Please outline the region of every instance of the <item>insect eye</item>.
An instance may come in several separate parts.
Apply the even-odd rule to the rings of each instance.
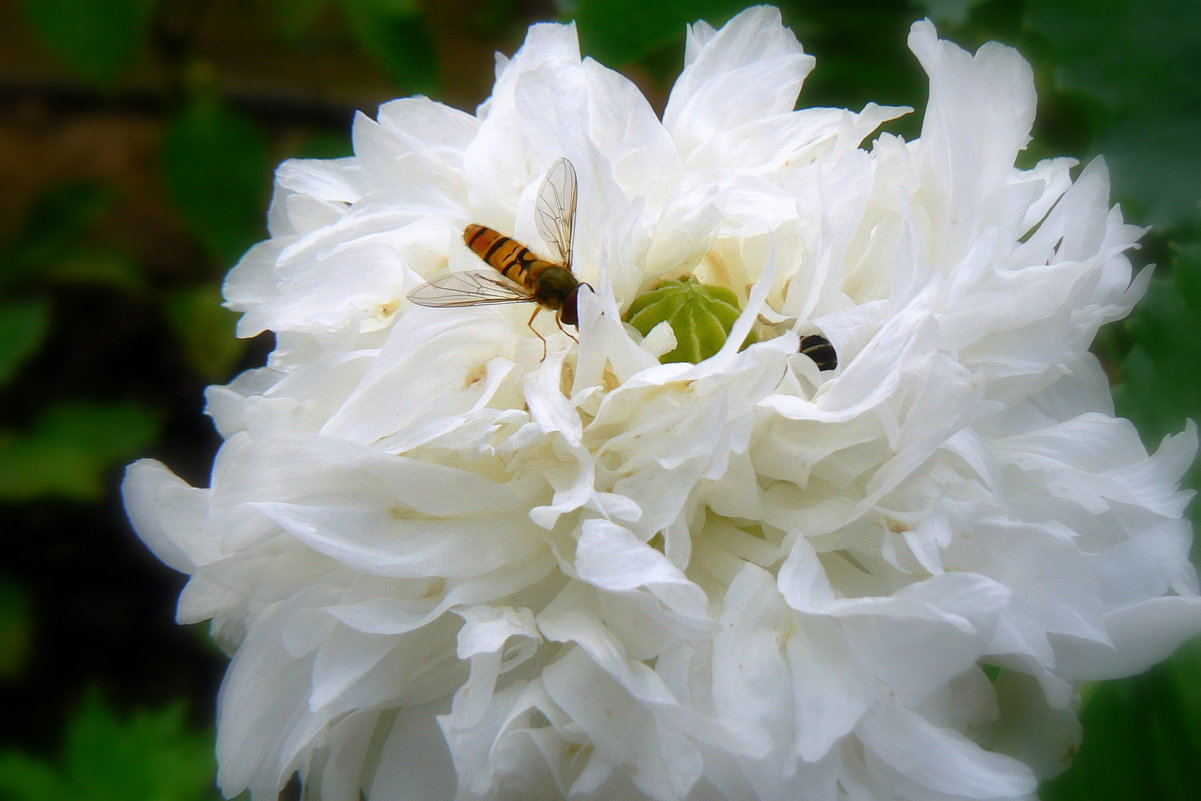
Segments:
[[[564,301],[560,311],[560,318],[563,323],[570,325],[578,325],[578,311],[577,306],[578,286],[571,291]]]

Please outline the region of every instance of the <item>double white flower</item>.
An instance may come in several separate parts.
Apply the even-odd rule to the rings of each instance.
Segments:
[[[1105,165],[1057,159],[1015,169],[1036,108],[1030,67],[1011,49],[990,43],[972,57],[918,22],[909,43],[931,80],[921,139],[871,133],[906,108],[792,109],[812,62],[772,8],[753,7],[717,31],[700,22],[689,30],[685,65],[661,122],[629,80],[580,55],[572,25],[536,25],[513,60],[499,60],[494,95],[472,116],[420,97],[395,101],[354,123],[354,158],[281,165],[266,240],[231,272],[225,291],[246,335],[273,329],[279,343],[268,364],[208,393],[209,410],[224,438],[209,489],[191,488],[155,461],[132,465],[124,489],[136,531],[168,565],[192,575],[178,607],[182,623],[210,619],[233,660],[221,694],[218,747],[223,791],[270,799],[296,770],[322,801],[493,799],[1033,799],[1037,780],[1059,771],[1079,735],[1073,707],[1080,682],[1138,672],[1201,628],[1201,613],[1178,482],[1197,446],[1192,427],[1148,456],[1129,422],[1115,418],[1104,374],[1087,349],[1100,325],[1126,315],[1146,284],[1123,255],[1141,234],[1108,205]],[[544,171],[561,155],[575,163],[581,187],[573,269],[597,291],[580,293],[578,345],[543,320],[550,356],[527,326],[528,307],[413,308],[405,293],[445,269],[487,269],[461,244],[464,225],[482,222],[542,251],[532,208]],[[665,324],[643,338],[620,320],[624,308],[660,279],[688,276],[735,291],[744,309],[725,347],[699,364],[659,364],[676,340]],[[835,346],[840,367],[826,373],[797,351],[800,336],[818,331]],[[737,350],[754,325],[760,342]]]

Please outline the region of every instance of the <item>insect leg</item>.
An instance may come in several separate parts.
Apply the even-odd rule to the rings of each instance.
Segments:
[[[579,345],[579,339],[564,328],[561,319],[561,312],[556,312],[555,321],[560,330],[568,336]]]
[[[544,361],[547,355],[547,341],[536,329],[533,324],[534,320],[541,311],[541,306],[536,306],[527,324],[528,326],[542,342],[544,351],[542,359],[539,361]]]

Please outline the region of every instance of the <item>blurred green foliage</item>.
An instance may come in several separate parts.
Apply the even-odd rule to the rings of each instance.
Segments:
[[[230,374],[244,351],[243,343],[235,337],[236,315],[222,307],[220,287],[215,285],[203,285],[175,290],[167,296],[165,304],[170,324],[182,348],[182,354],[195,372],[207,381],[216,381]]]
[[[77,251],[89,231],[112,202],[114,193],[111,189],[90,182],[70,181],[53,187],[34,198],[22,222],[8,240],[0,245],[0,289],[10,293],[15,289],[27,288]]]
[[[13,579],[0,575],[0,681],[11,680],[19,676],[26,667],[31,649],[32,615],[31,601],[23,586]]]
[[[73,182],[54,187],[37,198],[13,236],[0,247],[0,390],[15,391],[22,366],[39,352],[53,326],[55,284],[110,284],[128,291],[139,291],[144,284],[127,254],[88,244],[87,235],[114,199],[111,189],[87,183]],[[129,400],[102,401],[70,397],[42,398],[41,411],[21,429],[0,423],[0,500],[17,501],[45,497],[58,497],[90,502],[99,501],[107,491],[107,473],[112,466],[130,458],[152,445],[157,437],[162,413]]]
[[[644,59],[663,49],[673,49],[679,57],[683,23],[704,20],[717,27],[748,5],[727,0],[662,0],[658,2],[631,3],[627,0],[591,0],[577,4],[560,3],[566,15],[575,19],[584,51],[605,65],[618,66]]]
[[[22,301],[9,301],[0,306],[0,386],[7,383],[23,363],[38,349],[49,329],[50,321],[50,304],[46,299],[36,297]]]
[[[1201,194],[1201,148],[1196,147],[1201,131],[1197,110],[1201,108],[1201,3],[1177,0],[1028,0],[1026,17],[1032,30],[1045,37],[1053,48],[1056,89],[1090,98],[1100,110],[1095,126],[1093,150],[1107,157],[1116,187],[1132,218],[1142,223],[1166,227],[1188,225],[1197,219]]]
[[[82,501],[100,501],[108,489],[107,470],[111,465],[126,461],[147,450],[157,438],[160,412],[129,401],[103,403],[76,399],[55,401],[25,430],[0,430],[0,500],[16,500],[52,496]]]
[[[1121,383],[1114,388],[1115,402],[1119,413],[1135,422],[1148,444],[1157,443],[1163,436],[1178,432],[1185,417],[1196,419],[1201,408],[1201,378],[1198,374],[1201,363],[1201,241],[1171,242],[1173,255],[1167,268],[1154,277],[1146,294],[1123,329],[1129,340],[1129,347],[1121,358],[1120,369]],[[1201,487],[1201,476],[1196,462],[1190,476],[1190,486]],[[1201,504],[1193,503],[1191,509],[1194,526],[1201,525]]]
[[[21,9],[27,22],[44,45],[67,64],[79,77],[103,89],[111,89],[125,71],[132,67],[143,50],[154,0],[21,0]]]
[[[1086,694],[1081,717],[1086,741],[1069,771],[1042,787],[1042,801],[1097,801],[1101,799],[1195,799],[1201,783],[1201,718],[1196,711],[1201,708],[1201,641],[1195,640],[1181,648],[1176,657],[1136,677],[1093,685]]]
[[[437,55],[429,26],[417,0],[343,0],[346,15],[353,33],[360,46],[375,60],[384,67],[397,83],[407,87],[411,93],[427,94],[436,93],[438,85]]]
[[[196,418],[200,386],[226,380],[247,363],[245,344],[233,338],[233,315],[219,306],[219,277],[263,231],[272,165],[287,156],[332,157],[348,153],[351,112],[359,97],[331,83],[312,90],[332,100],[337,114],[231,87],[234,60],[220,58],[221,42],[254,33],[268,60],[292,63],[325,54],[364,73],[373,65],[396,96],[421,93],[478,103],[490,82],[490,49],[512,52],[528,24],[549,15],[576,19],[584,53],[631,74],[661,108],[681,60],[684,24],[701,18],[717,26],[750,3],[725,0],[559,0],[541,5],[502,0],[453,5],[449,13],[428,0],[262,0],[238,6],[253,30],[205,28],[223,6],[201,0],[20,0],[26,32],[98,105],[153,119],[156,157],[139,167],[189,241],[138,248],[138,238],[115,236],[130,190],[110,179],[48,180],[39,184],[23,214],[0,233],[0,498],[37,519],[51,501],[105,515],[119,466],[167,437],[181,453],[205,447],[173,420]],[[1112,171],[1115,196],[1132,222],[1155,224],[1135,258],[1160,264],[1147,296],[1130,319],[1105,328],[1095,348],[1113,379],[1118,411],[1135,422],[1150,447],[1201,413],[1201,33],[1201,2],[1172,0],[783,0],[783,17],[819,62],[801,97],[805,105],[860,106],[869,100],[922,107],[926,81],[903,44],[912,19],[930,14],[943,35],[971,48],[993,38],[1015,46],[1033,63],[1040,93],[1039,116],[1027,159],[1070,154],[1085,161],[1103,153]],[[1201,645],[1195,643],[1145,675],[1088,689],[1083,710],[1086,739],[1074,767],[1043,789],[1044,801],[1191,801],[1201,780]],[[68,719],[61,756],[0,751],[0,797],[16,799],[212,799],[211,738],[186,729],[180,704],[124,716],[92,695]],[[0,575],[0,682],[30,681],[40,621],[27,583]],[[127,336],[129,351],[89,367],[70,347]],[[83,554],[104,553],[113,543],[88,543],[92,532],[45,524]],[[915,136],[921,112],[889,127]],[[474,52],[478,75],[455,68]],[[1194,467],[1189,486],[1201,487],[1201,472]]]
[[[217,264],[233,264],[249,246],[266,235],[263,217],[273,165],[266,136],[260,125],[229,107],[208,87],[202,87],[168,123],[163,134],[160,154],[163,179],[171,199],[175,203],[184,219]]]
[[[215,770],[211,733],[191,731],[185,722],[185,705],[181,700],[159,710],[135,711],[124,717],[110,708],[95,691],[89,693],[67,726],[60,756],[50,761],[16,750],[0,751],[0,798],[14,801],[212,801],[218,798],[213,779]]]

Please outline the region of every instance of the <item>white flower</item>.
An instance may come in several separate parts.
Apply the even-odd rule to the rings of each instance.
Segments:
[[[580,55],[573,25],[535,25],[513,59],[499,58],[495,91],[474,117],[423,98],[398,99],[354,124],[355,157],[281,165],[266,240],[230,273],[225,292],[246,336],[270,328],[279,339],[268,365],[208,391],[209,410],[224,438],[208,490],[188,486],[155,461],[132,465],[124,489],[136,531],[168,565],[192,575],[178,607],[181,622],[208,620],[233,659],[219,700],[220,785],[270,799],[295,771],[323,801],[493,799],[1033,799],[1037,781],[1060,770],[1079,735],[1074,710],[1081,682],[1139,672],[1201,628],[1201,609],[1178,482],[1197,448],[1192,426],[1149,457],[1129,422],[1115,418],[1105,378],[1087,348],[1100,325],[1126,315],[1147,284],[1123,255],[1141,234],[1108,205],[1105,164],[1055,159],[1015,169],[1036,108],[1030,67],[1010,48],[989,43],[973,56],[939,39],[929,21],[914,24],[909,44],[931,79],[921,138],[912,142],[872,131],[906,108],[792,109],[812,60],[770,7],[751,8],[717,31],[702,22],[689,29],[685,65],[661,122],[629,80]],[[579,345],[540,317],[550,354],[527,325],[530,307],[414,308],[406,293],[441,271],[484,268],[461,240],[467,223],[487,224],[545,254],[532,209],[544,173],[564,155],[580,173],[574,271],[596,291],[579,293]],[[631,302],[662,279],[688,276],[733,290],[743,310],[725,347],[700,363],[659,364],[676,339],[665,324],[643,337],[620,319]],[[835,346],[839,367],[824,372],[797,350],[800,336],[820,332]],[[737,349],[753,326],[759,343]]]

